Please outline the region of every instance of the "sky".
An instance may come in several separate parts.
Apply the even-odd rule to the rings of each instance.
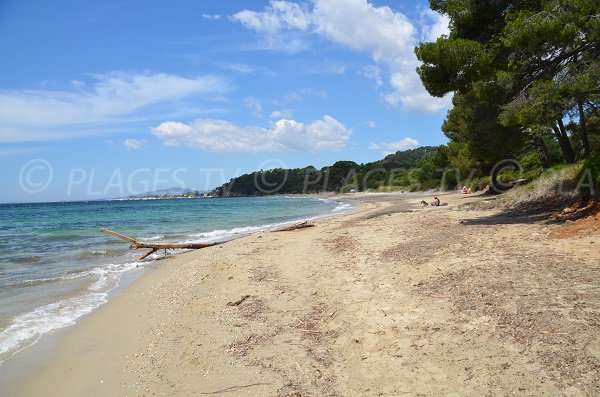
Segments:
[[[378,160],[387,154],[424,145],[437,145],[447,142],[440,128],[452,98],[433,98],[425,91],[415,70],[419,64],[413,49],[419,42],[431,41],[448,32],[448,20],[430,10],[426,1],[308,0],[304,1],[248,1],[188,0],[162,1],[0,0],[0,202],[30,202],[102,199],[173,187],[209,190],[242,173],[271,168],[322,167],[343,159],[361,163]]]

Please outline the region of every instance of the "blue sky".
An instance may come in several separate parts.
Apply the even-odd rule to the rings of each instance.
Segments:
[[[423,145],[437,145],[446,141],[439,128],[450,103],[450,98],[431,98],[424,90],[414,69],[418,64],[412,49],[419,41],[430,41],[447,32],[447,20],[429,10],[427,1],[310,0],[306,1],[144,1],[4,0],[0,2],[0,108],[0,202],[79,200],[118,196],[174,186],[205,190],[213,188],[241,173],[276,167],[326,166],[338,160],[373,161],[387,153]]]

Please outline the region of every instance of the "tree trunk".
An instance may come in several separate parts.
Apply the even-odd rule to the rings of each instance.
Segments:
[[[575,162],[575,157],[574,152],[563,125],[562,120],[558,120],[558,126],[553,126],[552,128],[558,141],[566,163],[571,164]],[[562,126],[562,128],[559,127]]]
[[[584,158],[587,159],[590,157],[591,153],[588,137],[586,125],[586,120],[584,112],[583,103],[581,99],[578,99],[578,107],[580,122],[581,134],[581,138],[584,151]]]
[[[550,156],[546,145],[541,137],[535,137],[534,140],[534,144],[537,150],[541,164],[543,169],[548,169],[550,166]]]

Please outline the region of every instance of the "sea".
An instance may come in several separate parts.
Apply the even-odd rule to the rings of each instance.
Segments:
[[[82,316],[91,312],[104,303],[126,275],[133,277],[147,267],[156,265],[156,259],[165,253],[157,253],[142,262],[136,258],[145,252],[128,250],[128,242],[100,233],[99,228],[107,228],[145,242],[212,242],[221,241],[290,224],[294,222],[329,216],[352,209],[350,204],[322,198],[290,197],[271,197],[121,200],[53,203],[0,204],[0,365],[23,349],[33,345],[48,333],[72,325]]]

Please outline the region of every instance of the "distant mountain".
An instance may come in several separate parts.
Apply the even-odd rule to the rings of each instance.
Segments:
[[[116,199],[130,199],[153,198],[158,198],[181,197],[198,197],[202,195],[202,193],[198,191],[186,188],[176,187],[171,187],[171,188],[156,190],[133,195],[122,197]]]
[[[173,187],[165,189],[157,190],[149,192],[145,192],[138,195],[131,196],[129,197],[146,196],[153,196],[176,195],[182,195],[188,193],[194,192],[194,190],[186,188],[176,187]]]

